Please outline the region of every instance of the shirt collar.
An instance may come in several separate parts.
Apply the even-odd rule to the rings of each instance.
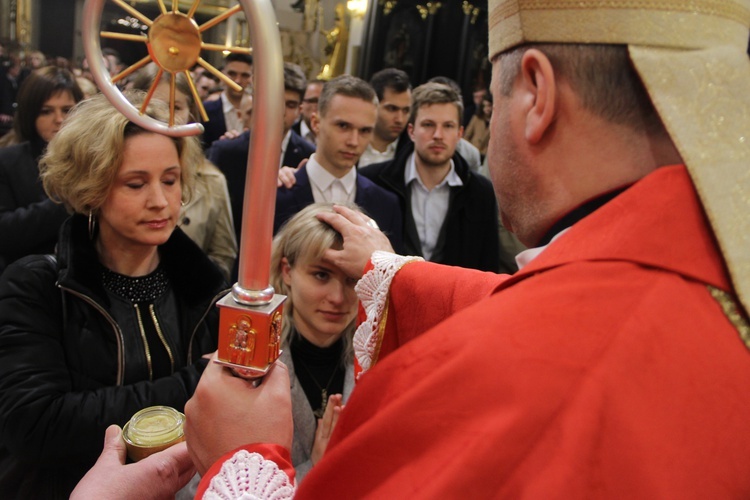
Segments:
[[[300,135],[305,139],[309,141],[311,140],[310,136],[313,134],[312,130],[308,126],[304,120],[303,118],[300,123]]]
[[[309,179],[320,191],[324,192],[330,188],[330,186],[337,178],[331,174],[317,161],[315,152],[310,157],[306,165],[307,174]],[[350,195],[356,184],[357,173],[355,168],[351,168],[349,172],[339,179],[341,182],[347,195]]]
[[[416,167],[416,160],[415,162],[416,152],[411,154],[407,162],[407,165],[405,171],[405,185],[409,185],[412,181],[417,180],[424,188],[424,184],[418,174]],[[462,186],[463,182],[456,172],[453,160],[451,158],[450,163],[450,169],[448,173],[441,183],[435,187],[438,188],[446,185],[453,187],[458,186]]]
[[[230,112],[235,111],[235,109],[233,105],[228,99],[225,92],[221,92],[220,96],[222,103],[222,109],[224,114],[226,114]]]

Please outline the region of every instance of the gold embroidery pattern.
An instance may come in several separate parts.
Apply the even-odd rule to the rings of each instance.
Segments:
[[[683,1],[651,0],[508,0],[494,9],[491,15],[492,19],[490,25],[519,13],[523,10],[573,10],[616,9],[651,10],[693,13],[718,16],[746,24],[750,21],[750,11],[743,6],[732,0],[706,0],[687,2]]]
[[[715,287],[707,286],[708,289],[713,298],[717,301],[725,315],[730,322],[737,330],[741,339],[747,348],[750,349],[750,325],[740,309],[736,300],[729,294]]]

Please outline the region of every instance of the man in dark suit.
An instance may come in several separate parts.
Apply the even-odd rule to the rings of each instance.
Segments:
[[[401,233],[402,214],[396,196],[358,174],[355,165],[371,139],[377,116],[377,100],[375,92],[369,84],[354,76],[344,75],[325,83],[319,99],[318,113],[313,116],[311,123],[317,137],[317,149],[306,164],[295,173],[294,185],[290,188],[282,187],[277,192],[274,233],[290,218],[304,207],[315,202],[356,203],[369,215],[390,238],[393,246],[397,251],[402,248]]]
[[[323,80],[315,79],[307,82],[307,84],[300,108],[300,117],[292,127],[293,130],[308,141],[314,144],[316,143],[315,133],[311,130],[311,121],[313,114],[317,112],[318,108],[318,101],[324,82]]]
[[[216,141],[208,151],[207,156],[224,174],[227,179],[229,193],[237,240],[239,244],[242,219],[242,212],[250,136],[250,131],[246,130],[236,138]],[[301,161],[308,158],[315,150],[315,146],[302,138],[290,129],[299,113],[300,104],[305,88],[306,80],[299,66],[289,63],[285,63],[284,68],[285,101],[284,116],[284,133],[282,145],[281,165],[297,167]]]
[[[251,83],[253,59],[249,54],[231,53],[225,58],[224,66],[222,72],[242,88],[238,91],[227,86],[218,99],[203,103],[209,121],[203,122],[204,130],[202,137],[203,144],[206,149],[229,130],[242,131],[240,112],[241,103],[246,88]]]
[[[456,151],[456,145],[462,135],[461,116],[463,107],[460,95],[448,85],[429,83],[415,89],[412,96],[412,107],[407,130],[413,143],[396,155],[393,160],[367,166],[358,172],[397,195],[403,215],[403,238],[406,254],[423,256],[427,261],[497,272],[499,268],[498,209],[492,185],[488,179],[471,172],[465,160]]]

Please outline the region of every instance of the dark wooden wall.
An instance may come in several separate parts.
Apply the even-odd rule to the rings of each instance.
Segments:
[[[369,0],[364,39],[358,72],[361,77],[367,79],[378,70],[388,67],[394,67],[404,70],[410,75],[413,85],[418,85],[435,76],[447,76],[457,81],[464,92],[464,98],[469,97],[474,89],[489,87],[490,64],[487,58],[487,0],[444,0],[440,2],[428,2],[424,0]]]

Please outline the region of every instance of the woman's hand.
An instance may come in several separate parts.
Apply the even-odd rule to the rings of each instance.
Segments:
[[[329,397],[323,417],[319,419],[312,450],[311,457],[312,464],[315,465],[322,457],[325,452],[331,436],[336,426],[340,414],[344,407],[342,403],[342,394],[334,394]]]

